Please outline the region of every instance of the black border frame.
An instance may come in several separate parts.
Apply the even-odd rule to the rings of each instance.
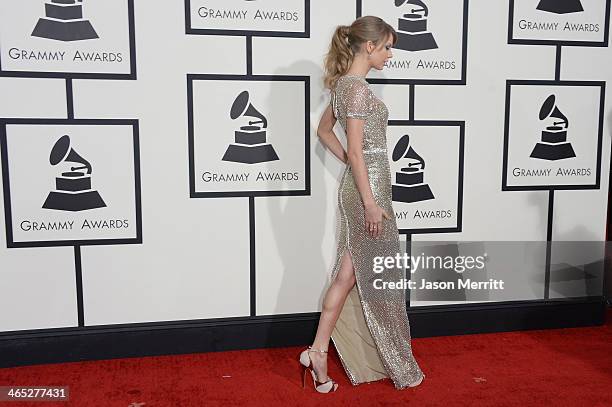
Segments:
[[[600,189],[601,177],[602,151],[605,96],[605,81],[567,81],[545,80],[506,80],[506,86],[504,132],[503,156],[502,169],[502,191],[523,191],[552,190],[579,190]],[[509,186],[507,182],[508,174],[508,160],[510,113],[511,90],[513,85],[526,86],[577,86],[581,87],[588,86],[600,87],[600,95],[598,133],[597,150],[596,177],[595,184],[589,185],[543,185]]]
[[[457,227],[437,228],[398,229],[399,234],[419,234],[462,232],[463,199],[464,163],[465,135],[465,121],[439,120],[388,120],[388,126],[438,127],[459,127],[459,154],[458,158],[459,166],[458,170],[457,223]]]
[[[311,196],[310,130],[310,76],[260,75],[187,74],[188,132],[189,164],[189,184],[190,198],[246,197],[267,196]],[[249,81],[266,82],[264,81],[297,82],[303,82],[304,86],[305,109],[304,116],[304,132],[305,140],[304,144],[305,176],[305,186],[303,190],[257,191],[210,191],[208,192],[196,191],[196,185],[194,139],[193,81],[205,81],[207,80]]]
[[[467,58],[468,32],[469,0],[461,0],[463,3],[462,38],[461,75],[461,79],[411,79],[389,78],[367,78],[367,82],[374,84],[398,84],[433,85],[467,85]],[[363,0],[356,0],[356,16],[361,18],[363,10]]]
[[[78,79],[95,79],[118,80],[137,80],[136,57],[135,29],[134,6],[134,0],[127,0],[128,4],[128,22],[129,36],[130,58],[130,73],[126,74],[122,73],[106,73],[84,72],[57,72],[35,71],[9,71],[3,70],[2,66],[1,53],[0,54],[0,77],[15,77],[38,78],[55,78]]]
[[[4,212],[5,216],[7,248],[74,246],[109,245],[130,244],[142,244],[142,238],[141,178],[140,165],[139,127],[137,119],[46,119],[11,118],[7,119],[0,119],[0,146],[1,152],[4,201]],[[114,125],[131,126],[133,130],[134,163],[135,191],[136,238],[73,240],[33,241],[23,242],[13,242],[13,225],[8,158],[6,126],[11,124],[24,125],[86,125],[95,126]]]
[[[223,29],[201,29],[192,27],[191,14],[191,0],[185,0],[185,35],[210,35],[233,36],[275,37],[304,38],[310,38],[310,0],[304,0],[304,10],[305,14],[304,19],[304,31],[297,32],[293,31],[266,31]]]
[[[508,26],[508,33],[507,38],[508,44],[535,45],[549,45],[570,46],[593,47],[607,47],[608,43],[610,22],[610,8],[611,0],[605,0],[606,4],[604,28],[604,39],[602,42],[584,41],[551,40],[523,39],[515,39],[513,35],[514,10],[515,0],[510,0],[509,3]]]

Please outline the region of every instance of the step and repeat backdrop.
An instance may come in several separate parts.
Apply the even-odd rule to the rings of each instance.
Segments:
[[[608,81],[612,79],[612,54],[609,47],[610,0],[288,0],[192,0],[161,2],[138,0],[1,0],[0,7],[0,145],[2,177],[2,205],[0,249],[0,332],[57,328],[318,312],[337,247],[337,189],[344,167],[317,139],[315,128],[330,98],[322,83],[322,63],[335,27],[363,15],[378,15],[398,30],[398,41],[384,70],[368,74],[371,89],[389,107],[388,148],[392,175],[394,212],[406,255],[483,256],[482,267],[467,273],[439,265],[411,273],[411,280],[447,283],[458,279],[492,283],[486,291],[458,286],[440,291],[417,286],[409,291],[411,307],[466,302],[536,300],[601,295],[612,122]],[[345,136],[338,125],[335,132],[345,144]]]

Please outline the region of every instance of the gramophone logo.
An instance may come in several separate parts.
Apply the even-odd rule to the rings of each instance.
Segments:
[[[410,203],[428,200],[435,198],[428,184],[424,182],[424,176],[425,162],[421,156],[419,156],[410,144],[410,138],[408,134],[404,134],[399,140],[394,148],[392,156],[393,161],[398,161],[401,159],[406,159],[406,166],[402,167],[399,172],[396,172],[396,183],[392,185],[392,200],[394,201]]]
[[[107,207],[99,193],[91,188],[91,178],[92,168],[91,164],[77,153],[70,145],[70,139],[68,135],[64,135],[56,142],[51,151],[49,160],[51,165],[55,166],[61,163],[75,163],[81,165],[73,166],[69,166],[70,171],[62,172],[60,177],[56,177],[56,190],[49,193],[42,207],[48,209],[68,211],[80,211],[103,207]]]
[[[266,117],[257,110],[249,101],[250,97],[248,91],[243,91],[235,98],[230,111],[230,119],[235,120],[241,117],[254,118],[258,120],[247,120],[248,124],[240,127],[239,130],[234,130],[235,142],[229,145],[222,159],[224,161],[238,162],[243,163],[250,164],[273,161],[279,159],[272,145],[267,143],[266,138],[267,121]]]
[[[580,0],[541,0],[536,8],[542,11],[558,14],[562,14],[575,13],[584,11],[583,7]]]
[[[539,114],[540,121],[548,120],[547,126],[541,133],[541,141],[537,143],[529,157],[551,161],[577,157],[572,147],[571,143],[567,142],[567,129],[569,125],[568,119],[559,109],[556,105],[556,100],[555,95],[550,95],[544,102],[541,107]]]
[[[419,51],[439,48],[432,33],[427,30],[427,22],[429,14],[429,9],[423,1],[419,0],[395,0],[395,7],[403,7],[408,12],[402,15],[398,20],[398,28],[397,32],[398,38],[397,42],[394,47],[398,49],[409,51]]]
[[[35,37],[57,40],[66,42],[99,38],[97,34],[89,20],[83,18],[83,0],[52,0],[45,3],[45,17],[41,17],[35,27],[31,35]]]

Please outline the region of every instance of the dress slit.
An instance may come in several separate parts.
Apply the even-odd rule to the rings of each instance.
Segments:
[[[353,254],[350,243],[351,229],[342,198],[341,192],[339,198],[339,203],[341,218],[344,222],[343,228],[345,236],[341,243],[337,256],[337,260],[332,273],[332,283],[338,275],[343,264],[344,255],[348,252],[353,267],[356,283],[348,294],[331,336],[332,341],[349,379],[354,386],[364,382],[373,381],[388,377],[379,356],[378,351],[363,312],[363,306],[359,283],[359,276],[361,272]],[[339,184],[343,185],[350,168],[348,165]],[[355,366],[355,361],[363,363]]]

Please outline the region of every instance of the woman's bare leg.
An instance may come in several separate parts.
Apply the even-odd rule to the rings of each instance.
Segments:
[[[336,277],[330,286],[323,301],[322,310],[315,338],[312,347],[313,349],[324,350],[328,350],[330,337],[348,294],[355,284],[355,276],[353,264],[348,249],[344,253],[341,262],[341,266]],[[317,378],[321,381],[327,381],[327,363],[326,354],[318,352],[309,352]]]

